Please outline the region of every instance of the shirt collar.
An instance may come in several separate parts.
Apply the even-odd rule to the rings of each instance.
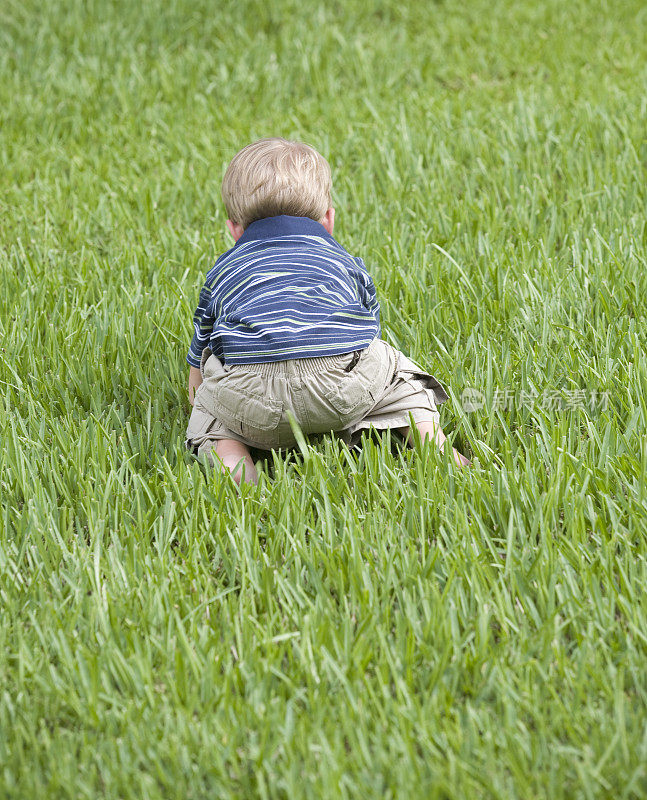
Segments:
[[[236,243],[237,245],[252,241],[292,235],[308,235],[320,237],[336,243],[334,239],[319,222],[307,217],[281,215],[258,220],[250,223]]]

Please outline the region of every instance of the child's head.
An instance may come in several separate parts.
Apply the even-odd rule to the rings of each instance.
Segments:
[[[331,174],[328,162],[313,148],[303,143],[279,138],[265,138],[248,145],[236,154],[227,168],[222,185],[222,197],[228,214],[230,231],[236,228],[242,231],[252,222],[264,218],[281,215],[304,216],[321,222],[331,210]]]

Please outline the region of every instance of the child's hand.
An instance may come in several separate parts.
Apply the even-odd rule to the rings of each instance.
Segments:
[[[192,407],[194,403],[195,393],[203,381],[200,369],[192,366],[190,368],[188,385],[189,401]]]

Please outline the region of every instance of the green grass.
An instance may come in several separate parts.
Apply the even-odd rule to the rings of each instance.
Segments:
[[[643,3],[494,1],[337,3],[269,2],[9,2],[0,7],[0,796],[8,798],[417,798],[637,798],[647,796],[647,365],[647,15]],[[300,137],[320,148],[333,165],[338,240],[368,263],[381,296],[384,336],[439,376],[452,395],[441,411],[443,427],[476,462],[470,472],[458,472],[427,446],[403,454],[378,438],[356,454],[329,438],[265,465],[259,486],[237,490],[231,480],[194,462],[182,449],[188,411],[185,357],[200,280],[228,241],[218,190],[225,165],[239,147],[264,134]],[[484,393],[486,405],[468,413],[460,396],[470,386]]]

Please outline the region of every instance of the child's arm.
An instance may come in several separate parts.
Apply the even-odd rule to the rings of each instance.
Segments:
[[[190,366],[188,387],[189,399],[190,404],[193,406],[194,402],[195,393],[203,381],[200,369],[194,366]]]

